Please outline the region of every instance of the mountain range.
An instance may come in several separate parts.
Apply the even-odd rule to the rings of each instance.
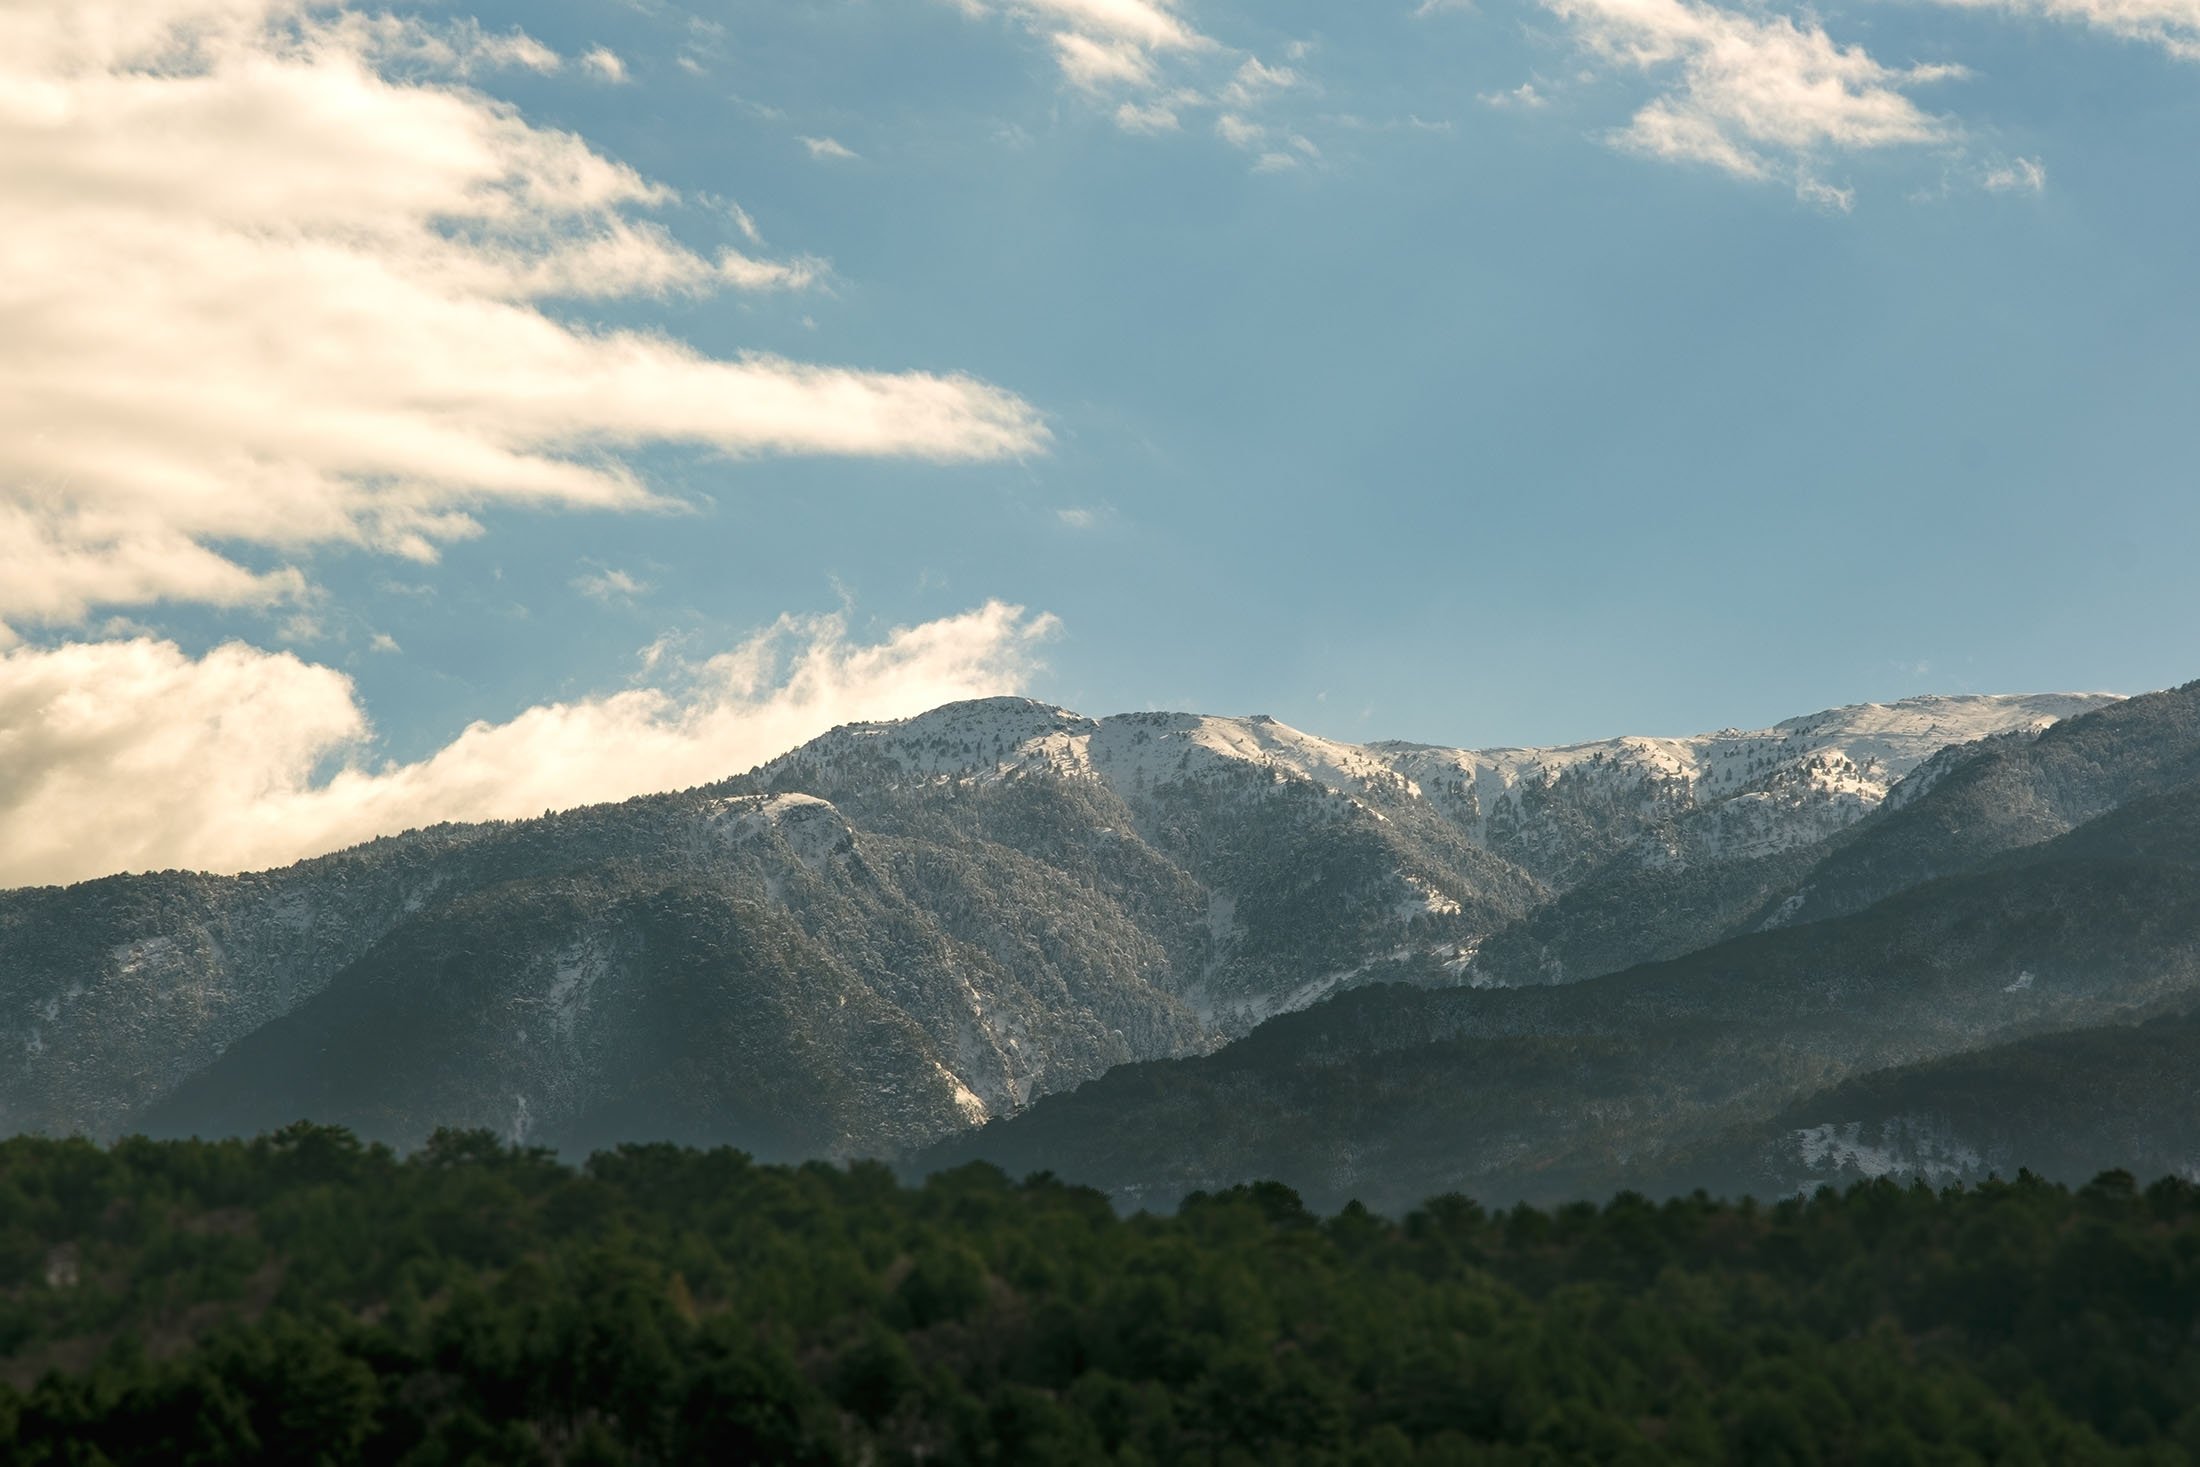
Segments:
[[[1375,988],[1276,1022],[1215,1054],[1172,1065],[1137,1065],[926,1152],[919,1169],[982,1156],[1014,1170],[1044,1166],[1109,1189],[1126,1202],[1156,1202],[1254,1177],[1281,1177],[1315,1200],[1401,1207],[1438,1192],[1545,1201],[1626,1189],[1770,1193],[1879,1174],[1975,1179],[2027,1165],[2082,1177],[2112,1166],[2200,1177],[2200,1120],[2189,1085],[2130,1081],[2198,1059],[2190,1015],[2200,1004],[2200,684],[2100,708],[2034,735],[2001,734],[1935,756],[1866,817],[1807,850],[1575,889],[1554,903],[1597,932],[1622,935],[1661,889],[1673,894],[1661,921],[1641,924],[1662,945],[1692,926],[1693,950],[1560,985],[1442,990]],[[1546,909],[1500,938],[1551,922]]]
[[[2044,1099],[2018,1130],[1990,1131],[1995,1077],[2174,1049],[2200,931],[2191,784],[2200,777],[2200,686],[2147,696],[1930,697],[1832,710],[1756,731],[1482,751],[1329,741],[1268,719],[1143,712],[1098,720],[1020,698],[956,704],[904,721],[846,726],[722,784],[520,821],[418,830],[278,871],[231,877],[163,872],[0,894],[1,1130],[247,1134],[307,1116],[407,1146],[450,1124],[578,1151],[632,1138],[731,1142],[767,1157],[899,1155],[917,1169],[978,1157],[1098,1183],[1129,1205],[1267,1175],[1321,1198],[1401,1205],[1441,1190],[1542,1197],[1623,1186],[1782,1188],[1873,1169],[2006,1167],[2035,1130],[2077,1155],[2089,1121]],[[2176,1143],[2164,1093],[2134,1127]]]

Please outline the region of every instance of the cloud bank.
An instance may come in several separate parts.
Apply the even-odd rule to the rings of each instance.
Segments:
[[[507,818],[707,782],[741,772],[843,721],[906,716],[960,698],[1016,691],[1036,669],[1037,649],[1056,623],[1013,606],[994,604],[858,642],[841,615],[787,617],[739,646],[653,686],[533,708],[506,723],[475,723],[427,760],[371,767],[363,760],[372,732],[349,678],[291,655],[231,643],[195,660],[164,640],[83,643],[0,654],[0,887],[76,880],[109,872],[184,867],[224,871],[259,869],[436,821]]]
[[[570,134],[533,125],[465,80],[502,66],[556,72],[566,61],[529,37],[357,12],[318,0],[18,0],[0,12],[0,403],[0,626],[76,621],[95,607],[178,601],[231,605],[277,602],[307,587],[296,561],[317,546],[352,546],[428,560],[442,543],[478,532],[477,510],[496,504],[631,510],[656,502],[620,454],[651,442],[688,443],[731,454],[814,453],[977,461],[1031,453],[1047,440],[1039,415],[1015,395],[963,375],[852,370],[762,357],[714,359],[663,335],[579,324],[570,316],[590,301],[736,290],[798,290],[816,279],[816,262],[689,249],[649,215],[675,196]]]

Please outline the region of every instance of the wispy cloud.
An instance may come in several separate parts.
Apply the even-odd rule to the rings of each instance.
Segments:
[[[586,52],[580,59],[581,65],[600,80],[615,84],[625,83],[630,79],[627,67],[622,58],[607,48],[598,45]]]
[[[1952,123],[1920,108],[1908,89],[1963,75],[1961,68],[1945,65],[1887,66],[1857,46],[1841,46],[1816,22],[1759,10],[1732,10],[1694,0],[1543,0],[1595,61],[1608,69],[1651,76],[1663,89],[1610,137],[1616,145],[1647,157],[1707,164],[1742,178],[1785,180],[1807,201],[1845,207],[1849,195],[1818,180],[1815,167],[1828,156],[1895,147],[1945,143],[1955,137]]]
[[[666,336],[598,328],[572,319],[573,302],[727,289],[794,289],[816,280],[820,263],[691,250],[650,216],[675,195],[568,133],[536,126],[457,79],[492,65],[562,65],[528,38],[278,0],[17,0],[0,21],[0,478],[0,622],[79,619],[92,608],[174,600],[247,605],[297,597],[308,585],[299,559],[318,545],[355,546],[426,561],[447,541],[480,533],[476,509],[495,504],[634,510],[659,502],[622,455],[649,442],[693,443],[732,453],[826,453],[969,461],[1037,452],[1048,435],[1029,404],[967,376],[851,370],[756,356],[716,360]]]
[[[524,31],[490,32],[470,18],[458,18],[436,26],[388,14],[363,14],[352,12],[339,18],[350,42],[385,63],[416,67],[460,77],[506,69],[523,69],[547,75],[562,71],[567,59]],[[273,7],[249,2],[243,5],[224,8],[223,20],[243,19],[275,9],[278,14],[310,8],[304,4]],[[143,13],[157,26],[164,11],[181,9],[170,0],[148,0]],[[204,5],[189,8],[203,12],[211,8]],[[327,11],[334,7],[323,4],[316,8]]]
[[[1305,76],[1289,66],[1270,66],[1249,55],[1240,64],[1222,90],[1220,100],[1226,105],[1242,108],[1257,107],[1273,95],[1303,87],[1306,83]]]
[[[1261,119],[1261,109],[1271,98],[1306,86],[1306,79],[1293,68],[1268,66],[1256,58],[1246,57],[1218,93],[1217,102],[1224,108],[1216,117],[1215,129],[1218,136],[1235,148],[1255,154],[1255,172],[1280,172],[1320,159],[1320,149],[1300,131]]]
[[[1550,100],[1531,82],[1526,82],[1508,91],[1480,94],[1479,100],[1488,106],[1500,109],[1534,110],[1546,107]]]
[[[2121,38],[2157,45],[2179,59],[2200,61],[2200,0],[1938,0],[1941,4],[2081,24]]]
[[[1012,18],[1045,42],[1064,78],[1079,90],[1097,95],[1120,90],[1151,91],[1162,89],[1161,69],[1164,59],[1217,51],[1218,44],[1194,28],[1163,0],[952,0],[964,13],[977,17],[1000,15]]]
[[[655,685],[533,708],[504,723],[474,723],[432,756],[411,764],[369,763],[372,729],[348,677],[290,654],[231,644],[195,659],[168,642],[145,639],[0,652],[0,839],[0,886],[71,881],[119,870],[185,867],[231,871],[264,867],[437,821],[508,818],[726,778],[845,721],[905,716],[953,699],[1020,690],[1032,674],[1054,620],[995,602],[962,615],[895,630],[872,642],[854,638],[843,615],[786,618],[727,652],[684,666],[661,644],[642,660]],[[347,761],[332,778],[317,774],[332,760]]]
[[[649,589],[649,584],[624,570],[616,568],[605,568],[598,571],[586,572],[570,581],[572,587],[591,599],[607,604],[626,604]]]
[[[1010,17],[1045,42],[1063,79],[1079,94],[1110,108],[1109,115],[1123,131],[1150,136],[1181,132],[1186,113],[1210,114],[1217,119],[1216,136],[1257,154],[1280,153],[1294,148],[1294,130],[1255,115],[1291,92],[1312,92],[1310,80],[1292,66],[1274,64],[1226,45],[1197,28],[1179,6],[1166,0],[951,0],[968,15]],[[1295,163],[1318,153],[1309,142],[1286,161]],[[1313,48],[1295,41],[1286,54],[1302,60]]]
[[[1178,111],[1164,103],[1142,103],[1124,100],[1117,108],[1114,116],[1118,126],[1129,132],[1154,134],[1179,130],[1181,123]]]
[[[821,137],[803,136],[798,139],[813,158],[836,160],[853,160],[860,157],[855,151],[834,138],[827,136]]]
[[[1983,175],[1982,184],[1990,192],[2042,193],[2046,188],[2047,173],[2043,162],[2038,159],[2019,157],[2006,162],[1989,165]]]

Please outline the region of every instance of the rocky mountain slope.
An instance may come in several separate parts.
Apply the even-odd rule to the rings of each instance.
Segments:
[[[927,1152],[918,1168],[983,1157],[1015,1170],[1039,1166],[1112,1190],[1125,1202],[1165,1204],[1189,1190],[1278,1176],[1317,1200],[1397,1206],[1452,1188],[1493,1200],[1549,1200],[1633,1186],[1808,1176],[1798,1151],[1747,1172],[1720,1140],[1784,1115],[1772,1140],[1884,1122],[1898,1113],[1810,1098],[1868,1076],[2062,1031],[2117,1025],[2200,1008],[2200,778],[2173,783],[2200,751],[2199,684],[2083,715],[2023,744],[1998,741],[1949,755],[1930,785],[1797,861],[1779,861],[1789,892],[1742,932],[1682,957],[1562,986],[1438,990],[1391,987],[1362,991],[1278,1021],[1211,1056],[1130,1067]],[[1812,923],[1787,920],[1797,893],[1857,869],[1909,878],[1881,900]],[[2200,1144],[2200,1124],[2187,1113],[2148,1147]],[[1980,1156],[2017,1154],[2024,1136],[1974,1131]],[[2060,830],[2055,838],[2021,843],[2010,832]],[[1981,788],[1995,789],[2000,815],[1983,811]]]
[[[1491,936],[1476,954],[1475,978],[1494,984],[1573,981],[1687,953],[1732,936],[1849,913],[1930,878],[2048,840],[2139,797],[2200,778],[2200,690],[2189,687],[2117,703],[2037,733],[2017,729],[1942,750],[1891,789],[1882,803],[1815,844],[1676,862],[1645,846],[1619,854],[1586,880]]]
[[[1735,941],[1683,959],[1571,985],[1523,989],[1362,991],[1278,1021],[1209,1057],[1126,1067],[974,1133],[951,1137],[917,1160],[918,1171],[983,1158],[1016,1173],[1043,1168],[1110,1191],[1126,1204],[1167,1207],[1186,1192],[1278,1177],[1325,1206],[1355,1198],[1393,1210],[1435,1193],[1456,1190],[1495,1203],[1562,1200],[1691,1176],[1676,1158],[1729,1130],[1771,1116],[1848,1079],[2037,1034],[2130,1021],[2200,1005],[2200,883],[2187,871],[2055,865],[1923,887],[1852,918]]]
[[[1670,873],[1817,851],[1952,741],[2033,734],[2106,698],[1933,698],[1837,710],[1761,732],[1484,752],[1331,742],[1266,719],[1142,713],[1097,720],[1017,698],[955,705],[904,722],[844,727],[724,785],[525,821],[413,832],[281,871],[228,879],[166,872],[0,896],[0,1130],[254,1129],[307,1114],[408,1143],[437,1123],[476,1124],[565,1145],[656,1132],[739,1141],[776,1154],[876,1152],[933,1138],[1134,1061],[1196,1054],[1339,990],[1391,977],[1445,986],[1473,979],[1483,943],[1620,864]]]

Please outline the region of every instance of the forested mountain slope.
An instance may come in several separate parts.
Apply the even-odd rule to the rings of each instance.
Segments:
[[[2014,1176],[2024,1169],[2060,1182],[2087,1176],[2104,1162],[2129,1170],[2200,1181],[2200,1001],[2192,1009],[2134,1024],[2121,1023],[2044,1035],[1866,1075],[1798,1101],[1766,1120],[1745,1126],[1674,1159],[1651,1185],[1658,1191],[1705,1188],[1727,1195],[1777,1196],[1875,1178],[1924,1179],[1937,1187]]]
[[[1378,1207],[1453,1188],[1494,1201],[1559,1198],[1677,1179],[1678,1160],[1727,1130],[1756,1123],[1847,1079],[2055,1031],[2123,1023],[2200,1005],[2200,784],[2134,802],[2061,838],[1910,889],[1851,915],[1744,936],[1674,960],[1574,984],[1523,989],[1365,990],[1275,1022],[1210,1057],[1129,1067],[919,1156],[916,1170],[982,1157],[1014,1171],[1044,1166],[1138,1204],[1166,1205],[1187,1191],[1276,1176],[1327,1204],[1356,1196]]]
[[[1330,742],[1267,719],[1143,713],[1097,720],[1017,698],[958,704],[904,722],[847,726],[723,785],[521,821],[414,832],[280,871],[232,878],[168,873],[0,896],[0,1130],[250,1129],[313,1113],[407,1144],[444,1121],[570,1144],[621,1135],[711,1136],[778,1153],[849,1154],[912,1143],[1021,1106],[1128,1061],[1196,1054],[1336,991],[1385,978],[1448,985],[1468,981],[1486,938],[1624,858],[1679,872],[1744,851],[1793,858],[1852,825],[1953,738],[2020,737],[2111,701],[2094,695],[1922,699],[1837,710],[1759,732],[1482,752]]]

